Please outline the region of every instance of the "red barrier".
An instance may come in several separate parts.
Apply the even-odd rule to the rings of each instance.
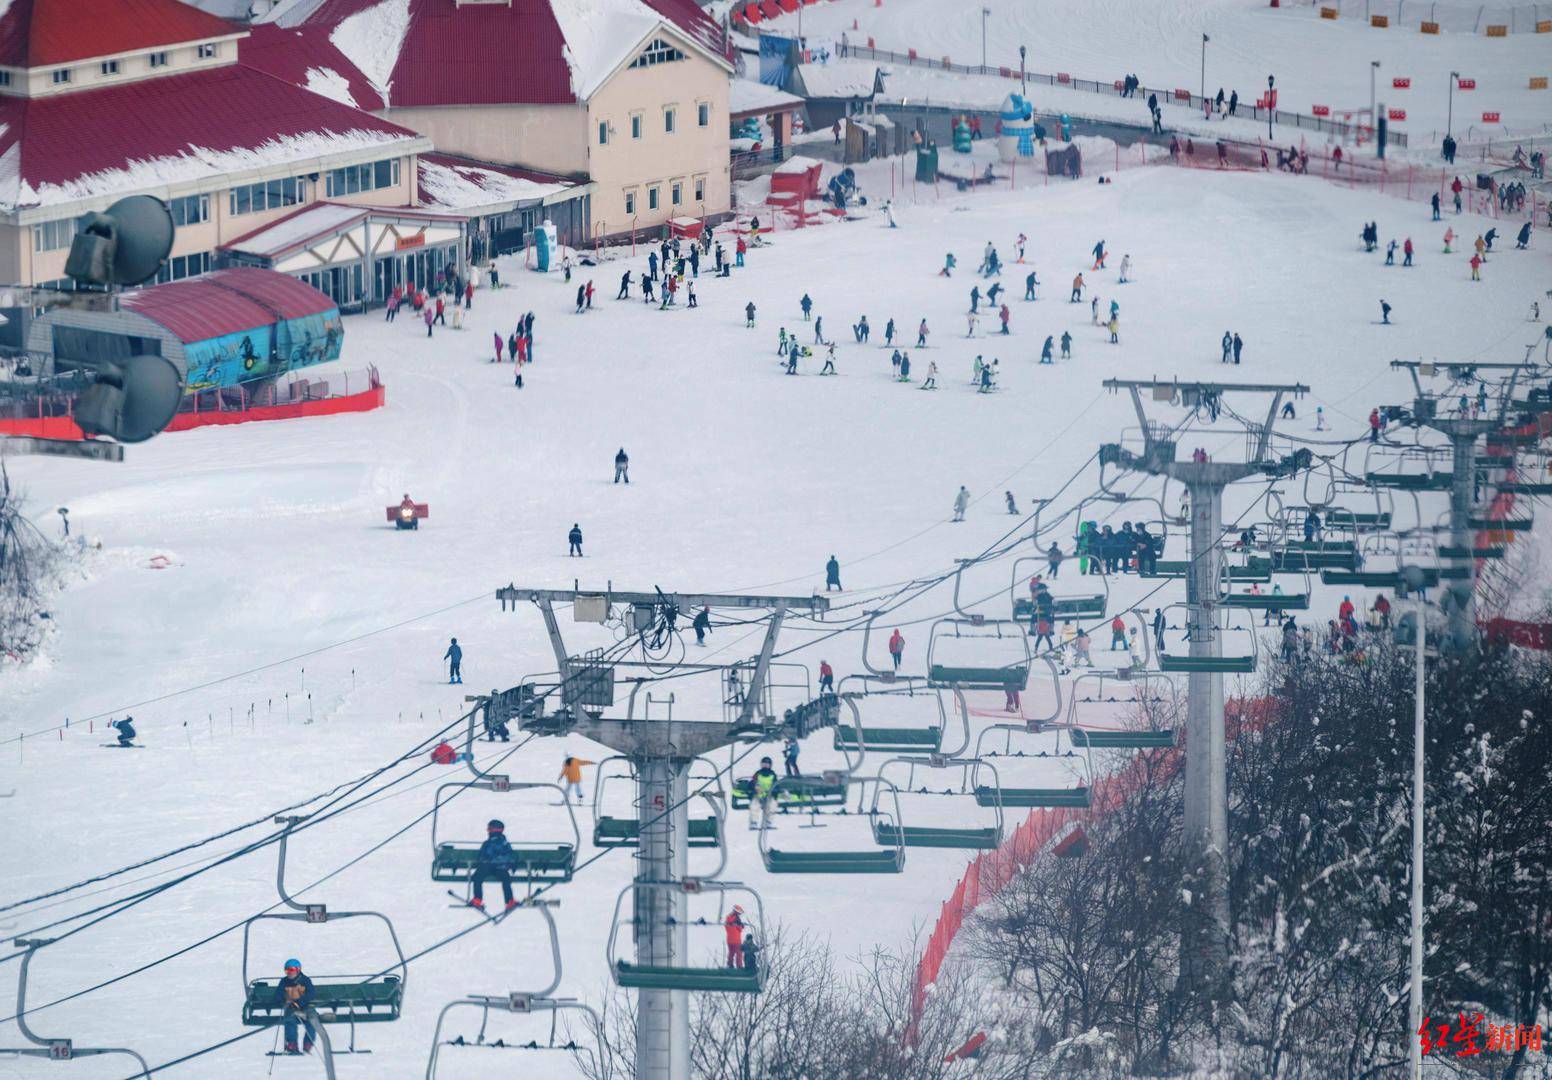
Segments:
[[[386,387],[379,385],[355,394],[252,407],[247,409],[178,413],[165,430],[171,432],[204,427],[371,411],[383,406],[386,400]],[[70,417],[47,417],[45,418],[0,420],[0,434],[29,436],[52,439],[83,440],[85,435]]]
[[[1457,88],[1463,91],[1468,91],[1476,88],[1476,80],[1473,78],[1460,78],[1457,82]]]
[[[1552,651],[1552,623],[1531,623],[1500,618],[1495,618],[1488,621],[1484,626],[1489,641],[1496,644],[1504,643],[1541,651]]]
[[[1392,121],[1406,121],[1406,109],[1400,109],[1392,108],[1388,110],[1388,118]]]
[[[1330,117],[1331,110],[1329,105],[1312,105],[1311,111],[1313,116],[1320,117]]]
[[[1411,77],[1397,77],[1393,79],[1393,89],[1408,89],[1411,84]]]

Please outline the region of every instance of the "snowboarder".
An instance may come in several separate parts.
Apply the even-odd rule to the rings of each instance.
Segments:
[[[858,343],[866,343],[869,337],[870,329],[865,313],[860,318],[858,323],[854,325],[854,334],[855,338]]]
[[[903,657],[903,652],[905,645],[905,640],[899,629],[895,628],[888,642],[888,648],[894,671],[898,673]]]
[[[568,556],[583,557],[582,545],[583,541],[583,536],[578,523],[574,523],[568,534]]]
[[[313,983],[302,971],[301,962],[293,957],[284,962],[284,977],[277,982],[273,996],[273,1004],[283,1008],[284,1053],[290,1055],[312,1052],[316,1032],[309,1017],[313,998]],[[303,1029],[304,1040],[299,1051],[297,1039],[299,1025]]]
[[[704,646],[705,638],[710,629],[709,607],[703,606],[702,610],[697,613],[692,623],[692,627],[696,635],[696,644]]]
[[[579,805],[583,800],[582,775],[582,767],[596,763],[592,761],[567,755],[563,761],[562,767],[557,777],[557,781],[564,781],[565,788],[563,798],[568,799],[574,794]]]
[[[1382,317],[1382,325],[1389,325],[1390,321],[1389,316],[1392,308],[1385,299],[1381,299]]]
[[[1094,260],[1093,270],[1099,270],[1104,268],[1106,253],[1103,240],[1100,240],[1095,246],[1093,250]]]
[[[471,878],[473,893],[470,905],[483,910],[484,905],[483,892],[484,883],[489,881],[501,884],[504,906],[508,911],[518,905],[513,894],[510,871],[514,858],[514,852],[504,834],[504,823],[498,819],[491,819],[487,825],[487,839],[481,844],[476,857],[476,864]]]
[[[826,591],[833,589],[843,591],[840,576],[840,568],[837,558],[832,554],[826,564]]]
[[[462,650],[454,636],[442,659],[449,661],[449,684],[462,684],[461,671]]]
[[[953,521],[962,522],[971,497],[966,487],[962,484],[953,502]]]
[[[629,484],[628,470],[629,466],[629,457],[622,446],[617,453],[614,462],[614,483],[622,482]]]
[[[745,312],[746,316],[746,328],[755,328],[756,305],[751,301],[746,304]]]
[[[958,265],[952,252],[946,255],[945,263],[938,276],[950,277],[953,269]]]

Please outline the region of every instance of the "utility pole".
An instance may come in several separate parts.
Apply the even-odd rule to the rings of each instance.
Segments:
[[[1270,438],[1284,394],[1307,394],[1308,386],[1113,380],[1103,382],[1107,390],[1128,390],[1141,426],[1144,450],[1139,455],[1116,443],[1100,447],[1100,464],[1165,477],[1181,482],[1190,494],[1190,561],[1187,584],[1189,658],[1178,667],[1189,672],[1183,836],[1186,865],[1185,887],[1192,895],[1184,911],[1178,993],[1221,1001],[1227,994],[1229,929],[1227,851],[1227,806],[1223,676],[1226,669],[1217,621],[1222,563],[1222,494],[1228,484],[1255,475],[1287,475],[1309,461],[1307,449],[1282,462],[1270,459]],[[1224,393],[1271,393],[1272,401],[1263,426],[1251,425],[1252,445],[1244,462],[1215,462],[1196,452],[1189,461],[1175,461],[1174,431],[1149,421],[1143,405],[1144,391],[1154,400],[1175,403],[1195,411],[1206,409],[1215,420]]]
[[[1451,652],[1463,652],[1476,642],[1475,595],[1476,576],[1475,531],[1472,522],[1481,470],[1477,456],[1477,445],[1482,436],[1503,429],[1519,374],[1531,370],[1527,364],[1501,363],[1427,363],[1415,361],[1392,361],[1391,368],[1406,370],[1412,378],[1415,394],[1412,406],[1412,421],[1442,433],[1450,442],[1452,463],[1449,516],[1450,543],[1439,575],[1446,580],[1441,600],[1447,619],[1444,644]],[[1454,417],[1441,415],[1439,396],[1425,392],[1419,379],[1446,371],[1458,382],[1484,370],[1508,371],[1508,381],[1491,415],[1473,418],[1464,412]]]
[[[991,12],[991,8],[983,6],[981,10],[982,20],[982,61],[981,66],[983,70],[983,75],[987,62],[987,20]]]
[[[1027,98],[1026,50],[1024,45],[1019,45],[1020,63],[1021,95]]]
[[[1460,74],[1456,71],[1449,72],[1449,90],[1447,120],[1446,136],[1452,135],[1453,110],[1453,93]]]
[[[1205,62],[1206,48],[1210,38],[1208,34],[1202,33],[1202,39],[1201,62],[1201,70],[1200,97],[1205,98]]]
[[[1370,104],[1371,124],[1377,125],[1377,117],[1375,113],[1376,99],[1376,80],[1377,72],[1380,66],[1380,61],[1374,60],[1370,62],[1371,101]]]
[[[1425,649],[1427,604],[1420,590],[1414,608],[1416,622],[1414,738],[1412,812],[1412,874],[1410,908],[1409,1050],[1410,1080],[1422,1080],[1421,1038],[1418,1033],[1423,1022],[1423,1004],[1424,838],[1425,688],[1426,684]]]
[[[640,823],[631,919],[637,967],[691,967],[688,942],[688,896],[695,884],[688,875],[689,775],[692,761],[749,733],[803,735],[773,717],[768,689],[775,646],[786,610],[827,611],[829,601],[822,596],[754,596],[598,590],[550,590],[511,585],[496,591],[503,610],[516,610],[523,600],[539,607],[558,664],[559,710],[548,716],[524,701],[523,685],[485,703],[504,719],[516,719],[518,729],[544,735],[578,734],[607,746],[632,762],[637,778],[637,812]],[[605,718],[604,709],[614,704],[614,668],[634,666],[603,659],[600,655],[573,656],[568,653],[553,609],[555,603],[572,603],[575,620],[604,623],[617,605],[623,605],[638,632],[702,607],[770,610],[771,614],[760,652],[751,663],[731,666],[674,665],[717,675],[719,696],[725,685],[737,689],[722,699],[724,715],[720,721],[677,721],[672,716],[673,694],[668,699],[666,717],[636,716],[636,693],[632,691],[625,718]],[[688,990],[640,988],[636,1014],[636,1080],[682,1080],[690,1074]],[[797,724],[808,724],[813,717],[806,709]],[[647,711],[657,704],[648,694]],[[690,882],[687,888],[662,887]]]

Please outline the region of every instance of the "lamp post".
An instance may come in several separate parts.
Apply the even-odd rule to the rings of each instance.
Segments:
[[[1449,77],[1450,81],[1449,86],[1449,92],[1446,135],[1450,136],[1452,132],[1453,102],[1453,93],[1459,78],[1459,73],[1456,71],[1451,71]]]
[[[1201,73],[1200,96],[1205,98],[1205,61],[1206,47],[1210,39],[1209,34],[1203,33],[1202,38],[1201,67]]]
[[[1025,63],[1026,55],[1026,48],[1023,44],[1019,46],[1020,64],[1021,95],[1027,98],[1027,79]]]
[[[1269,74],[1267,80],[1268,89],[1267,102],[1268,140],[1270,142],[1273,138],[1273,118],[1275,110],[1275,99],[1274,94],[1275,80],[1274,76]]]
[[[986,67],[987,59],[987,19],[992,11],[989,7],[981,7],[982,23],[982,64],[983,74]]]
[[[1380,61],[1374,59],[1371,63],[1371,99],[1370,104],[1371,124],[1377,123],[1377,118],[1374,113],[1376,102],[1376,78],[1377,72],[1380,66]]]

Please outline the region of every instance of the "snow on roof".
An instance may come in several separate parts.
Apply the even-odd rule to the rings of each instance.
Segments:
[[[295,164],[301,171],[315,171],[323,159],[380,146],[384,157],[423,149],[427,142],[410,130],[339,104],[244,65],[227,66],[85,91],[32,98],[0,98],[0,211],[150,190],[262,168]]]
[[[795,87],[800,84],[807,98],[867,98],[874,94],[879,65],[859,60],[836,60],[825,64],[804,64],[797,67]]]
[[[87,58],[241,34],[241,28],[177,0],[5,0],[0,3],[0,64],[24,68],[61,64]]]
[[[420,201],[424,207],[457,211],[481,208],[501,203],[521,203],[544,199],[576,186],[576,182],[559,177],[437,153],[420,155],[418,160]]]
[[[238,62],[262,71],[351,107],[371,111],[384,108],[383,98],[363,74],[329,39],[328,28],[312,27],[289,29],[267,24],[254,26],[249,38],[242,43]]]
[[[801,105],[804,99],[755,80],[739,78],[730,80],[729,115],[737,119],[741,114],[774,111]]]
[[[277,256],[322,234],[329,233],[366,216],[370,211],[360,207],[328,202],[321,202],[306,207],[221,246],[226,250],[238,251],[266,258]]]
[[[320,28],[363,80],[397,107],[478,104],[556,104],[584,100],[665,25],[677,38],[727,64],[727,54],[721,30],[693,0],[511,0],[506,4],[456,4],[451,0],[285,0],[262,20],[283,27]]]
[[[821,165],[820,161],[800,155],[796,155],[789,158],[773,170],[777,173],[803,173]]]

